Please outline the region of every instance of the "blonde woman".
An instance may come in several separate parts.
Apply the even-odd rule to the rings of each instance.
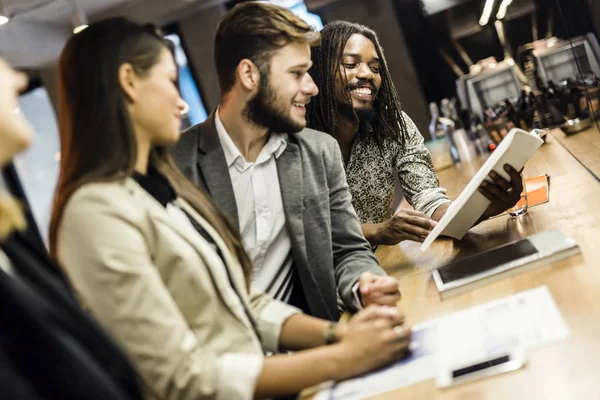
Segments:
[[[1,192],[0,197],[0,382],[2,400],[67,399],[142,399],[136,374],[126,357],[103,331],[78,305],[62,276],[46,255],[42,253],[21,234],[25,227],[25,217],[18,202],[7,193]],[[21,114],[15,112],[18,106],[18,94],[27,84],[26,76],[12,69],[0,58],[0,166],[4,166],[31,142],[31,130]]]

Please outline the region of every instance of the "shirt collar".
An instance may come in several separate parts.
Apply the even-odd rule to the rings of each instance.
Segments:
[[[241,166],[247,164],[247,163],[239,150],[235,145],[233,141],[227,132],[219,116],[219,108],[216,109],[215,116],[215,124],[219,139],[224,152],[226,161],[228,168],[232,166],[235,163]],[[277,160],[287,147],[287,134],[283,133],[271,133],[265,147],[255,162],[260,163],[274,155]]]

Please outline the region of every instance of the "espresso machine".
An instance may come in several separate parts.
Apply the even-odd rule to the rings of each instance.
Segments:
[[[515,63],[513,59],[508,59],[500,62],[490,59],[488,62],[478,63],[477,68],[472,68],[469,74],[464,75],[456,81],[458,97],[461,103],[468,108],[472,115],[476,115],[483,121],[485,109],[505,99],[517,98],[521,92],[521,85]]]

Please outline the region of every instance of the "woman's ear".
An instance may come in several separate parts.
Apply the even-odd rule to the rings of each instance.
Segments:
[[[238,79],[243,87],[248,90],[252,91],[260,86],[260,73],[257,67],[251,60],[247,59],[242,59],[238,65],[236,70]]]
[[[121,88],[130,102],[135,102],[138,97],[137,84],[138,78],[136,74],[132,65],[128,63],[124,63],[119,67],[118,72],[118,77]]]

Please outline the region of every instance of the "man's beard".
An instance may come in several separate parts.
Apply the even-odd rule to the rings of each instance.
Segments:
[[[369,108],[355,108],[354,110],[359,121],[359,129],[358,127],[359,136],[365,135],[374,130],[377,124],[377,110],[373,107]]]
[[[298,123],[293,120],[290,115],[285,113],[284,107],[278,107],[277,97],[275,92],[272,88],[266,74],[261,73],[261,85],[258,92],[247,104],[244,110],[244,114],[248,120],[260,126],[267,128],[272,132],[283,133],[295,133],[300,131],[304,128],[304,124]]]
[[[378,123],[377,118],[378,115],[375,106],[370,108],[364,108],[362,107],[356,108],[350,103],[344,103],[338,103],[338,113],[346,119],[351,121],[353,120],[358,122],[358,131],[360,138],[372,131],[375,130]]]
[[[373,107],[369,107],[371,108],[356,108],[354,109],[359,120],[360,124],[366,123],[370,123],[374,121],[377,117],[377,112],[375,108]]]

